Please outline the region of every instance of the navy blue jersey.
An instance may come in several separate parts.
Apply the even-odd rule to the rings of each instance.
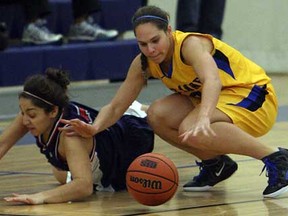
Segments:
[[[152,151],[154,146],[154,133],[147,123],[146,118],[142,118],[131,115],[123,115],[114,125],[94,136],[94,147],[90,154],[90,160],[92,161],[96,151],[99,159],[100,169],[103,174],[101,180],[102,187],[112,186],[114,190],[121,190],[126,188],[125,179],[127,169],[131,162],[138,156]],[[59,118],[55,123],[51,132],[47,143],[43,143],[41,136],[35,138],[37,145],[40,149],[40,152],[45,155],[48,160],[48,162],[59,169],[69,171],[68,165],[66,161],[61,160],[58,154],[58,149],[60,134],[59,127],[66,127],[60,120],[61,118],[68,119],[73,119],[77,118],[88,123],[92,123],[98,114],[98,111],[76,102],[70,102],[69,106],[67,107]]]

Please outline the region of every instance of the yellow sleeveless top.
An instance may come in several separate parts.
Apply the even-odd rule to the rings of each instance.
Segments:
[[[172,64],[168,73],[164,75],[159,65],[148,59],[148,63],[151,76],[155,78],[161,79],[164,84],[170,89],[181,94],[197,97],[201,96],[202,85],[197,77],[193,67],[183,63],[181,59],[181,47],[184,39],[191,35],[202,36],[208,38],[212,41],[214,48],[211,53],[217,65],[222,84],[222,88],[229,87],[242,87],[249,86],[250,88],[255,84],[261,86],[270,83],[270,79],[262,68],[247,58],[234,48],[223,42],[211,36],[211,35],[195,33],[186,33],[179,31],[173,32],[174,44],[174,50]]]

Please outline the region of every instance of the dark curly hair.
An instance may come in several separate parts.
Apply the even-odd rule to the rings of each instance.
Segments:
[[[33,104],[44,109],[47,113],[53,110],[53,106],[57,106],[61,109],[67,106],[69,102],[69,98],[67,94],[67,88],[70,83],[69,77],[67,72],[61,69],[52,68],[48,68],[45,72],[45,74],[38,74],[31,76],[27,78],[24,84],[23,91],[19,94],[19,98],[23,97],[24,98],[29,98]],[[33,97],[34,94],[37,97]]]

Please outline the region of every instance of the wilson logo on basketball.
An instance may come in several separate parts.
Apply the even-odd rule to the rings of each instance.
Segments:
[[[160,181],[153,180],[135,177],[136,176],[130,176],[130,181],[135,183],[140,184],[145,188],[158,189],[162,189],[162,182]]]
[[[142,166],[155,169],[157,166],[157,162],[151,160],[145,159],[146,160],[141,160],[140,165],[141,166]]]

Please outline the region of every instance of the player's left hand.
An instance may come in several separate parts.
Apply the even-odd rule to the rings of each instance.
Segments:
[[[182,142],[186,142],[192,137],[194,137],[200,134],[204,134],[203,135],[208,137],[211,136],[216,136],[216,134],[211,127],[210,120],[208,117],[201,117],[196,123],[192,125],[190,129],[180,135],[179,137]]]

